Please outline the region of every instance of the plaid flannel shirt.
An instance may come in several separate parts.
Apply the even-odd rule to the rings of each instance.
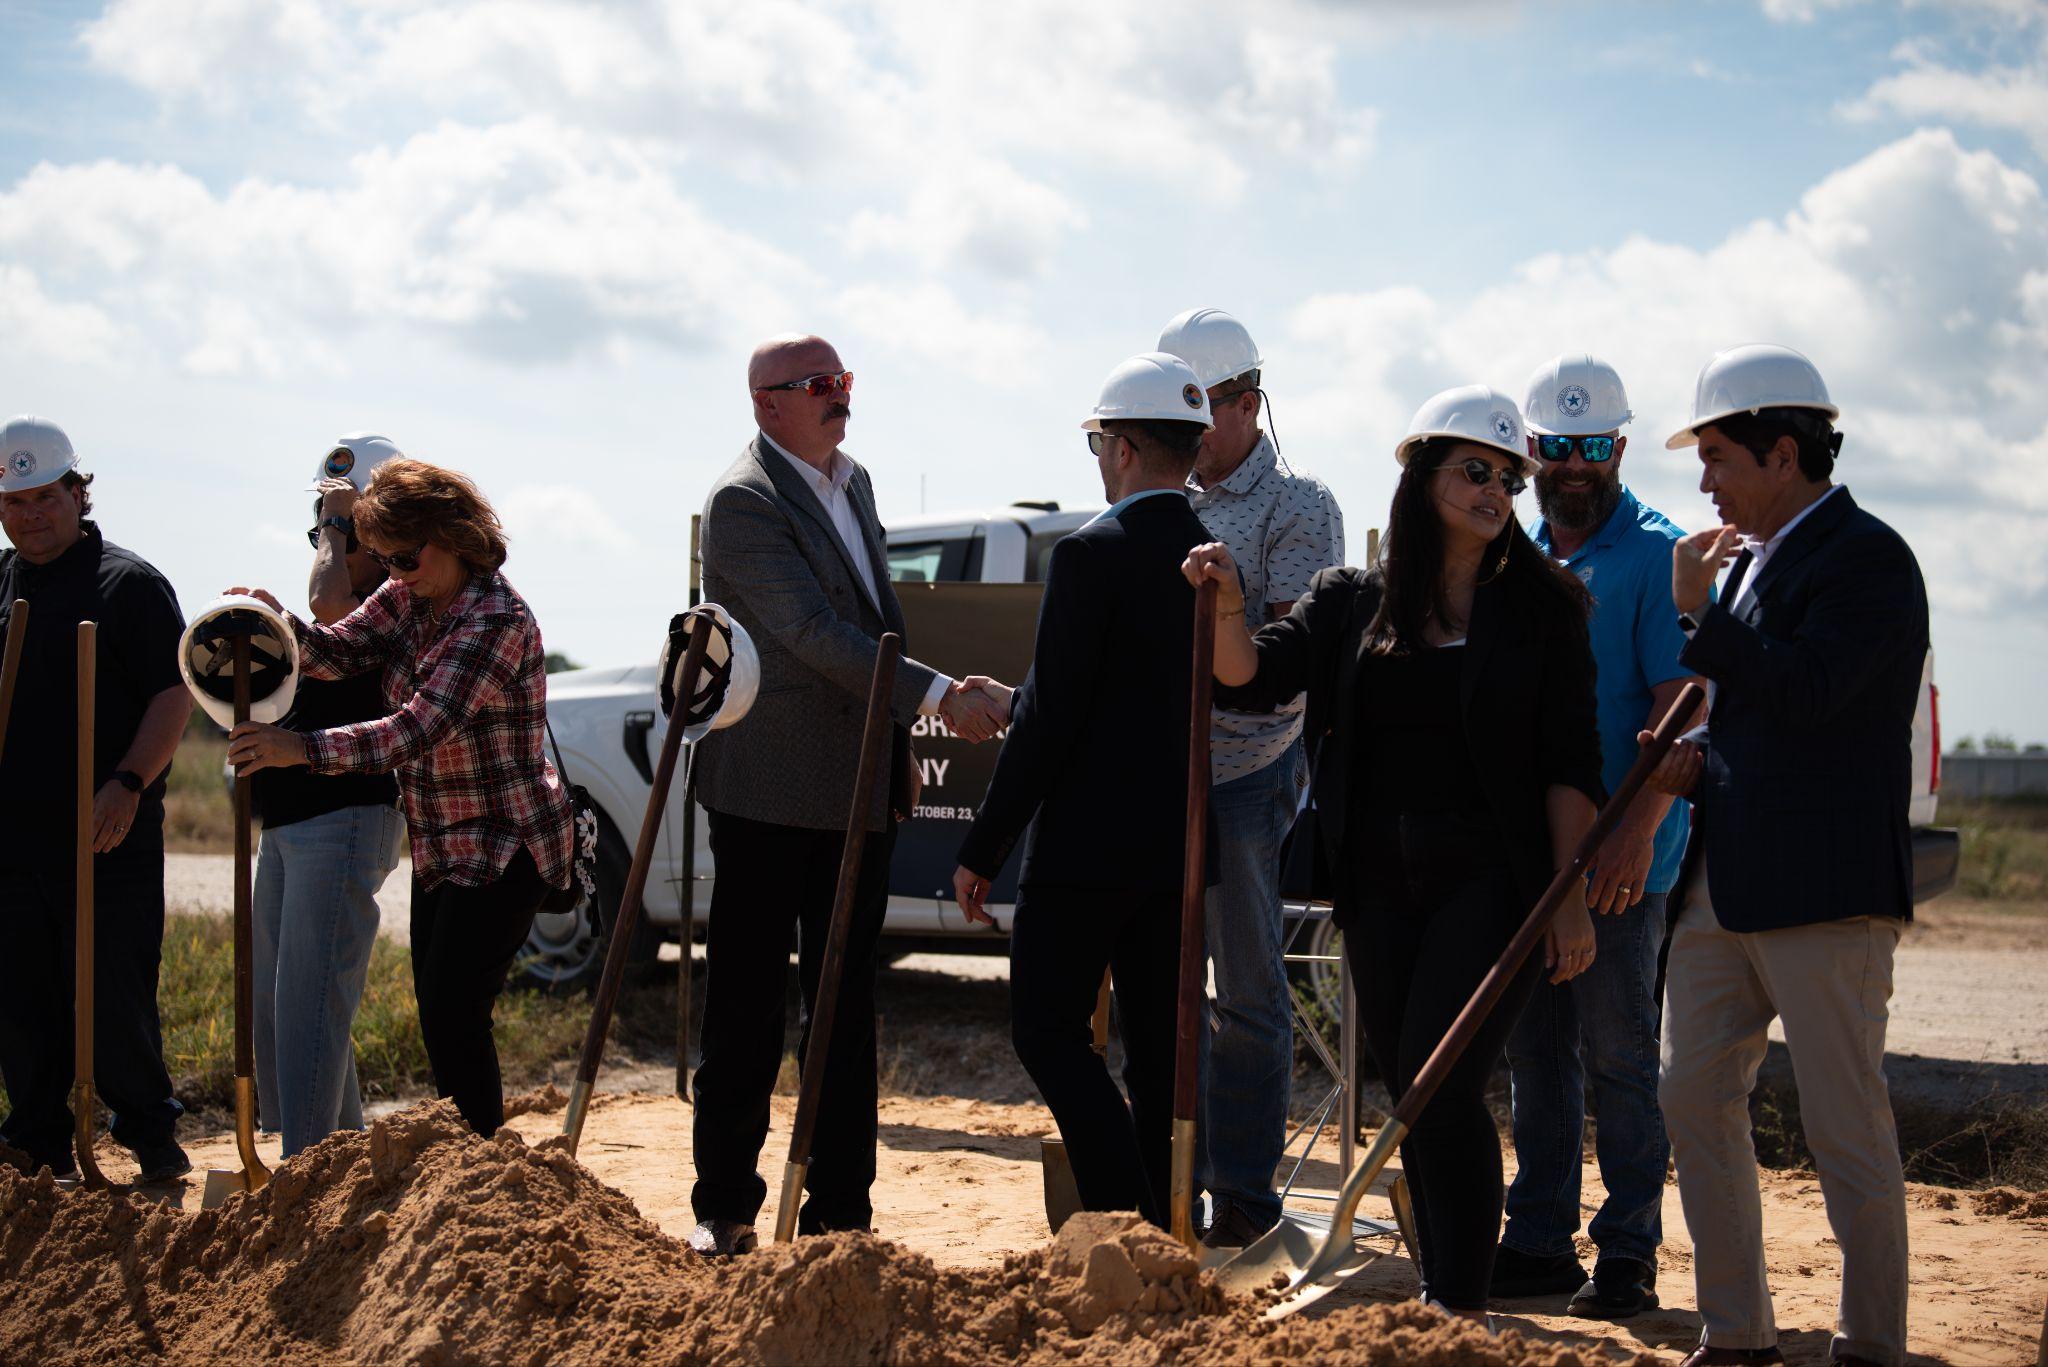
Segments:
[[[389,580],[343,620],[326,627],[295,621],[302,672],[311,679],[339,679],[381,668],[384,701],[393,713],[377,720],[311,732],[305,738],[308,761],[316,774],[396,772],[410,835],[414,877],[423,885],[481,886],[495,880],[524,846],[547,884],[563,888],[570,878],[573,817],[567,793],[544,749],[546,687],[540,631],[527,606],[500,574],[472,577],[439,621],[402,586]]]

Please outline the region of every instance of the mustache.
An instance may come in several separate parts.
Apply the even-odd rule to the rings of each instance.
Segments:
[[[837,419],[850,417],[850,407],[842,403],[833,403],[821,417],[821,425],[828,423]]]

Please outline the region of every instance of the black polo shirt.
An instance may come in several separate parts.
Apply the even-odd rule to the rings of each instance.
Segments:
[[[252,812],[264,830],[278,828],[354,806],[370,805],[393,806],[398,802],[398,789],[394,774],[321,775],[301,765],[263,770],[251,778]],[[384,705],[381,671],[373,671],[335,681],[300,680],[292,709],[280,725],[302,733],[380,719],[393,711]]]
[[[0,798],[6,805],[5,831],[0,836],[0,866],[66,869],[75,858],[73,836],[76,795],[76,639],[80,621],[98,622],[93,791],[106,783],[126,755],[150,701],[166,689],[183,684],[175,658],[184,620],[169,582],[145,560],[103,539],[94,522],[86,521],[80,539],[54,561],[40,566],[26,562],[11,548],[0,550],[0,633],[20,598],[31,608],[0,768]],[[146,787],[119,854],[145,855],[162,852],[163,798],[168,768]]]

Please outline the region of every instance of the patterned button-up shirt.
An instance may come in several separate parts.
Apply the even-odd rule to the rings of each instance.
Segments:
[[[387,581],[353,612],[330,627],[295,621],[302,670],[309,679],[336,679],[382,669],[383,698],[392,713],[382,719],[311,732],[304,738],[310,767],[318,774],[396,772],[410,836],[414,876],[423,885],[482,886],[497,879],[523,846],[550,886],[566,887],[570,874],[572,814],[565,788],[544,751],[546,688],[542,637],[529,608],[500,574],[473,576],[435,623],[428,606],[395,581]]]
[[[1319,479],[1281,464],[1270,435],[1263,435],[1251,454],[1224,480],[1204,489],[1191,474],[1188,487],[1193,507],[1211,534],[1228,547],[1242,574],[1246,603],[1245,627],[1253,631],[1265,623],[1268,604],[1290,602],[1302,596],[1317,570],[1345,563],[1342,514],[1332,494]],[[1251,714],[1216,708],[1212,733],[1212,780],[1219,783],[1252,773],[1277,761],[1300,734],[1306,697],[1298,696],[1273,714]]]

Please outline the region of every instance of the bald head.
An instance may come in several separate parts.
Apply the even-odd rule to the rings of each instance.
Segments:
[[[843,368],[836,351],[831,344],[815,334],[788,333],[766,339],[757,346],[749,358],[747,377],[750,391],[782,384],[815,374],[837,372]]]
[[[749,357],[748,378],[756,421],[761,430],[785,450],[822,470],[829,468],[833,453],[843,440],[850,411],[848,390],[824,386],[816,395],[803,387],[781,387],[819,375],[839,376],[845,369],[833,345],[812,334],[785,334],[762,341]]]

